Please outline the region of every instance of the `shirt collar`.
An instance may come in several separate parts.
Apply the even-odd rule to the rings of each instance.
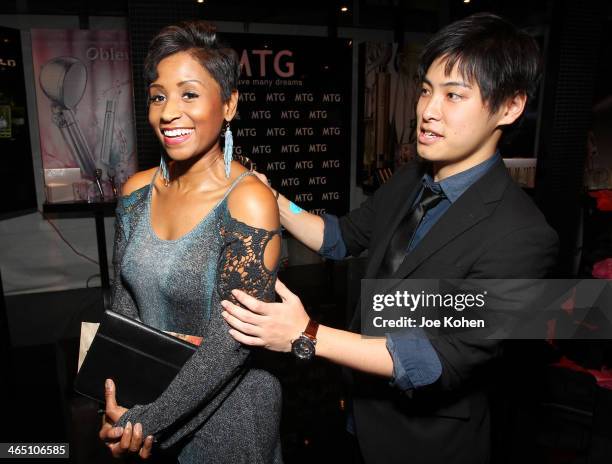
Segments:
[[[498,150],[494,155],[483,162],[466,170],[444,179],[439,182],[435,182],[429,173],[424,174],[422,180],[422,184],[436,193],[443,192],[452,204],[473,184],[489,170],[501,157]]]

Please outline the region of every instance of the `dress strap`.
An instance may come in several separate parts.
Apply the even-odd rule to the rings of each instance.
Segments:
[[[149,185],[150,185],[151,188],[154,184],[158,174],[160,171],[160,167],[157,167],[157,168],[154,173],[154,175],[153,175]]]
[[[231,192],[240,181],[244,178],[249,175],[255,175],[254,173],[250,171],[246,171],[236,178],[229,187],[225,193],[221,201],[224,201]]]

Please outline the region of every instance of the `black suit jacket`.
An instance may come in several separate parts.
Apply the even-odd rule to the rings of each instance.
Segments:
[[[500,343],[496,340],[478,340],[465,335],[448,335],[430,339],[442,363],[442,375],[435,384],[409,392],[402,392],[388,385],[388,380],[355,373],[353,382],[355,422],[358,440],[366,463],[467,463],[471,464],[488,462],[490,457],[490,416],[487,394],[489,366],[500,353]],[[545,276],[556,260],[558,239],[530,198],[511,180],[501,159],[453,204],[401,264],[393,278],[470,278],[474,279],[501,278],[537,278]],[[419,190],[426,163],[413,163],[403,167],[362,206],[340,219],[340,226],[349,254],[356,256],[366,249],[369,257],[364,278],[375,278],[391,237],[399,222],[409,210]],[[354,330],[359,330],[359,308],[351,325]]]

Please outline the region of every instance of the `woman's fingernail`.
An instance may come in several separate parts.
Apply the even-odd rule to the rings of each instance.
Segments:
[[[126,425],[126,429],[131,429],[132,427],[132,425],[130,421],[128,421]]]
[[[105,388],[108,390],[112,389],[112,381],[110,379],[106,379],[105,384]]]

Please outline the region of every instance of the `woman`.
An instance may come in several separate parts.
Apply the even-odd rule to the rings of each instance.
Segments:
[[[238,163],[231,161],[231,133],[228,127],[237,110],[239,65],[236,53],[218,42],[214,29],[206,23],[194,21],[164,28],[152,41],[145,63],[145,73],[149,94],[149,121],[166,153],[159,168],[136,173],[125,185],[118,205],[114,265],[113,309],[162,330],[203,337],[202,344],[162,395],[154,402],[126,410],[114,403],[114,384],[107,382],[107,422],[99,433],[116,455],[130,450],[148,458],[153,435],[160,447],[177,449],[180,463],[268,463],[281,461],[278,427],[280,414],[280,387],[277,380],[250,351],[233,340],[221,316],[220,300],[231,297],[231,290],[237,288],[271,301],[273,297],[280,246],[278,208],[270,190]],[[219,142],[222,132],[225,137],[225,153]]]

